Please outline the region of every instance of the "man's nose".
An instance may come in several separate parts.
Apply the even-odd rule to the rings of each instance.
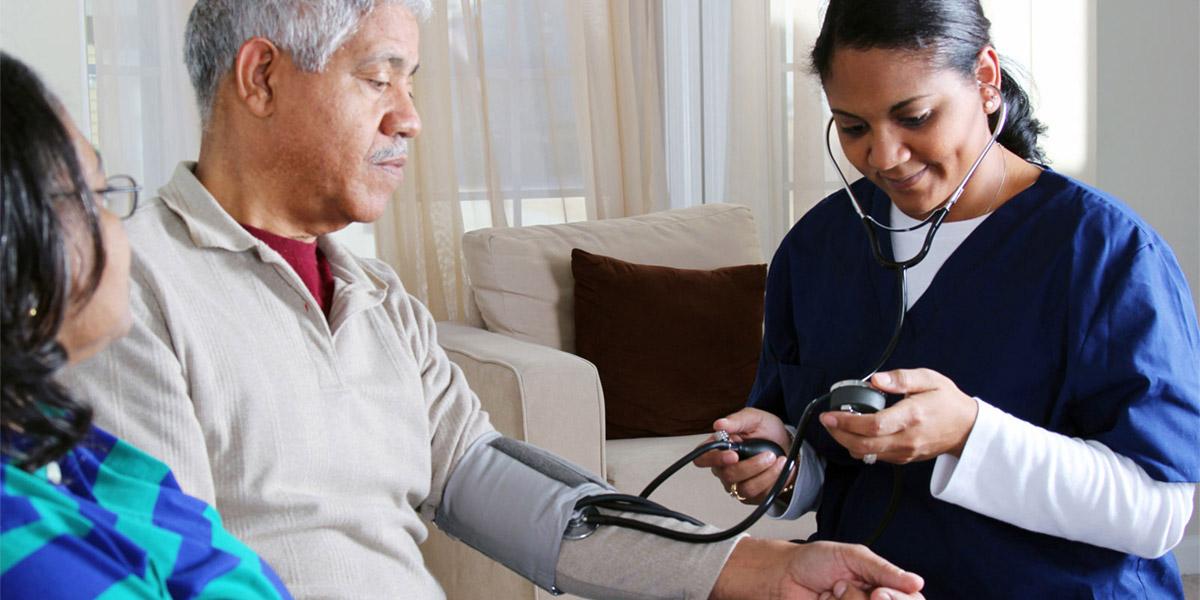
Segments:
[[[405,138],[416,138],[421,132],[421,120],[413,99],[409,96],[407,91],[402,91],[401,96],[394,107],[385,114],[380,125],[381,133],[389,137],[394,137],[398,135]]]

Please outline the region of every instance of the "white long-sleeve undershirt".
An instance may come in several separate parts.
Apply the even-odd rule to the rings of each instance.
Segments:
[[[1100,442],[1067,437],[1018,419],[976,398],[980,410],[960,458],[942,454],[936,460],[929,490],[934,497],[1022,528],[1149,558],[1160,557],[1180,542],[1192,511],[1194,484],[1155,481],[1130,458],[1118,454]],[[942,264],[985,217],[942,225],[925,260],[909,271],[909,308],[927,288]],[[816,492],[795,493],[788,507],[770,511],[775,518],[795,518],[815,507]],[[891,234],[895,256],[904,260],[914,254],[923,240],[924,230]],[[799,479],[797,487],[815,482],[811,471],[823,471],[824,462],[811,450],[802,454],[801,475],[806,469],[811,473]],[[892,206],[891,223],[895,226],[910,226],[917,223]]]
[[[936,460],[930,484],[932,496],[1025,529],[1153,559],[1171,550],[1182,538],[1192,511],[1193,483],[1168,483],[1154,480],[1130,458],[1116,453],[1098,441],[1067,437],[1016,418],[976,398],[980,411],[960,458],[942,454]]]

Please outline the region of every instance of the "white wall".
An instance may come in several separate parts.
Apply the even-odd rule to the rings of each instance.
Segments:
[[[1094,22],[1095,0],[1055,0],[1051,2],[1032,0],[983,0],[985,13],[992,22],[991,33],[998,52],[1006,59],[1034,102],[1037,118],[1049,128],[1039,142],[1055,170],[1095,185],[1095,122],[1095,47]]]
[[[1123,199],[1165,238],[1173,249],[1189,281],[1194,301],[1200,306],[1200,44],[1196,41],[1200,25],[1200,4],[1194,0],[1157,0],[1140,2],[1098,1],[1096,9],[1097,128],[1096,174],[1098,187]],[[1184,542],[1175,552],[1184,573],[1200,573],[1200,516],[1194,513]]]
[[[85,134],[90,133],[90,115],[87,92],[85,42],[82,13],[83,0],[0,0],[0,48],[29,65],[40,75],[50,89],[65,105],[74,120]]]
[[[1097,186],[1125,200],[1165,238],[1174,250],[1189,281],[1194,301],[1200,306],[1200,44],[1196,41],[1200,25],[1200,4],[1194,0],[1157,0],[1142,2],[1097,2],[1097,27],[1097,133]]]

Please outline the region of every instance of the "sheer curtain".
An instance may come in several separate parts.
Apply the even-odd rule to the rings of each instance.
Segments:
[[[87,0],[85,7],[85,25],[88,44],[88,81],[91,107],[92,141],[100,150],[108,174],[132,174],[143,186],[145,194],[152,195],[168,180],[179,160],[194,160],[198,154],[200,133],[198,112],[182,56],[183,31],[194,0]]]
[[[667,106],[672,201],[678,206],[718,202],[742,204],[751,207],[758,225],[764,256],[770,257],[784,235],[799,216],[833,189],[836,179],[827,168],[821,137],[827,113],[818,81],[807,73],[807,54],[816,38],[823,3],[806,0],[665,0],[669,12],[668,37],[675,45],[667,48],[667,79],[677,86],[667,91],[673,102]]]
[[[422,28],[421,69],[415,91],[424,131],[415,142],[405,181],[387,214],[374,225],[378,255],[396,268],[409,291],[425,302],[437,319],[476,320],[461,259],[461,233],[475,228],[565,222],[639,214],[667,207],[662,126],[661,79],[661,10],[658,3],[639,0],[434,0],[434,18]]]
[[[784,107],[781,82],[783,76],[778,25],[771,17],[772,2],[757,1],[727,7],[729,14],[720,16],[729,23],[729,45],[726,54],[727,64],[720,65],[727,74],[728,97],[726,106],[728,111],[723,185],[716,200],[750,205],[756,217],[761,236],[773,241],[776,237],[771,231],[781,220],[777,214],[782,206],[783,188],[782,166],[786,165],[782,140],[781,111]]]

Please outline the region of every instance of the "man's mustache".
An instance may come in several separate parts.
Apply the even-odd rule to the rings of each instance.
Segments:
[[[406,157],[408,153],[408,141],[404,138],[397,138],[397,141],[392,145],[376,150],[370,155],[369,160],[372,163],[380,163],[390,161],[399,158]]]

